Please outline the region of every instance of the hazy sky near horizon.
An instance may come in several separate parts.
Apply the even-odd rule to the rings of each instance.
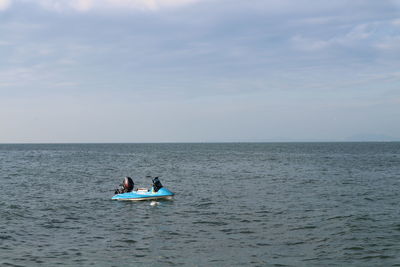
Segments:
[[[17,142],[196,142],[219,141],[316,141],[346,140],[353,136],[385,136],[400,139],[400,0],[394,0],[250,0],[241,1],[211,0],[0,0],[0,143]]]

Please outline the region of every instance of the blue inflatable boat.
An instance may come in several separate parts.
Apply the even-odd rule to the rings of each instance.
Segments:
[[[173,193],[164,187],[160,188],[157,192],[155,192],[153,187],[149,190],[142,188],[140,188],[136,191],[126,192],[128,193],[117,194],[111,198],[113,199],[111,200],[125,200],[138,201],[144,200],[165,199],[171,199],[174,195],[174,193]]]
[[[129,177],[125,177],[122,185],[121,183],[122,188],[116,189],[115,194],[112,198],[112,200],[132,200],[137,201],[143,200],[166,199],[171,199],[174,194],[170,191],[168,189],[164,188],[159,179],[159,177],[154,177],[152,180],[153,184],[150,190],[143,188],[139,188],[133,191],[134,185],[133,180]],[[146,176],[149,177],[151,176]]]

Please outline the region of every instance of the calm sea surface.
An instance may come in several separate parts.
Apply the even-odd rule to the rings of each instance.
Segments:
[[[400,266],[400,143],[240,143],[236,144],[102,144],[0,145],[0,266],[52,266],[56,265],[79,266],[163,266],[174,265],[197,266],[377,266]],[[153,206],[148,202],[112,202],[113,190],[127,176],[132,176],[136,186],[149,187],[151,182],[145,175],[161,176],[161,183],[176,194],[173,201],[160,201]]]

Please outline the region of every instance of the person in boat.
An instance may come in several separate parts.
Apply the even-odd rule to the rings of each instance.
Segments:
[[[158,192],[160,188],[161,189],[163,187],[158,177],[156,177],[152,180],[153,184],[153,192]]]
[[[120,186],[120,188],[118,188],[115,190],[115,194],[120,194],[130,192],[132,191],[134,187],[134,183],[131,177],[125,177],[123,182]]]

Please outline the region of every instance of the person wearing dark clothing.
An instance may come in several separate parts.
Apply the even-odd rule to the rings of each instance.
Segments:
[[[158,177],[156,177],[152,180],[153,182],[153,188],[154,192],[159,192],[157,191],[163,187]]]

